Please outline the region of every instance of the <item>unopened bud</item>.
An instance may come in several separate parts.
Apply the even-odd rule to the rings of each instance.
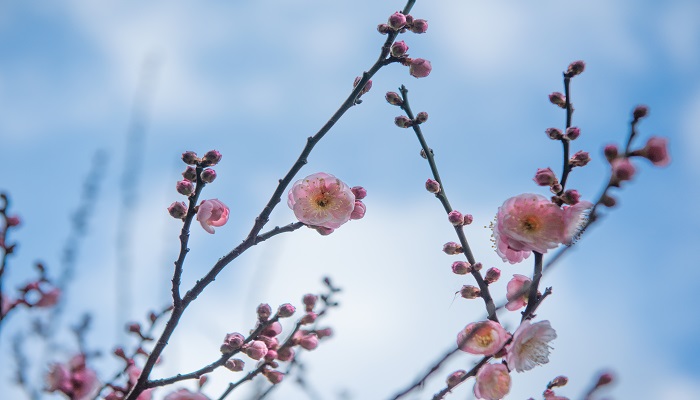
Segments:
[[[295,352],[291,347],[281,347],[277,352],[278,354],[277,359],[281,361],[289,361],[294,358]]]
[[[316,330],[316,333],[319,339],[331,336],[333,332],[331,328],[324,328],[326,329],[322,329]]]
[[[464,217],[462,213],[458,211],[454,210],[448,214],[448,219],[451,224],[455,226],[460,226],[462,225],[464,221]]]
[[[304,304],[307,312],[312,311],[318,299],[318,296],[311,294],[307,294],[303,296],[302,301]]]
[[[452,265],[452,272],[458,275],[464,275],[470,273],[472,269],[470,264],[468,262],[464,261],[455,261]]]
[[[278,314],[280,318],[287,318],[293,315],[296,311],[294,306],[288,303],[285,303],[280,306],[278,310]]]
[[[397,58],[400,57],[404,56],[407,52],[409,48],[408,45],[406,45],[404,41],[400,41],[393,43],[390,50],[392,56]]]
[[[188,209],[184,202],[174,202],[168,207],[168,211],[170,215],[174,218],[181,219],[185,217],[187,213]]]
[[[187,196],[191,195],[194,191],[194,187],[193,183],[188,180],[181,180],[176,183],[176,188],[177,192],[183,195]]]
[[[239,333],[235,332],[226,335],[222,344],[220,347],[220,351],[223,353],[229,353],[241,348],[245,341],[245,338]]]
[[[310,334],[302,337],[299,343],[299,345],[303,348],[307,350],[313,350],[318,347],[318,337],[314,334]]]
[[[609,144],[604,147],[604,154],[607,160],[610,161],[614,160],[618,155],[618,147],[613,144]]]
[[[127,326],[128,331],[134,333],[141,333],[141,328],[140,324],[136,323],[132,323]]]
[[[551,127],[553,128],[547,128],[545,132],[550,139],[555,140],[561,140],[563,137],[562,131],[560,129]]]
[[[198,158],[196,153],[192,151],[187,151],[183,153],[181,157],[183,161],[184,162],[189,165],[194,165],[201,160]]]
[[[501,271],[497,268],[493,267],[488,269],[485,275],[484,280],[485,280],[487,284],[491,284],[495,282],[499,279],[501,275]]]
[[[537,171],[533,180],[537,185],[542,186],[550,186],[557,182],[556,174],[549,168],[539,168]]]
[[[399,30],[405,26],[406,22],[406,16],[400,12],[397,11],[389,17],[388,24],[393,30]]]
[[[421,78],[426,77],[430,74],[432,70],[432,66],[430,61],[420,58],[414,59],[408,59],[410,60],[408,64],[409,70],[410,75],[416,78]]]
[[[649,108],[647,106],[643,105],[639,105],[634,109],[633,114],[633,119],[638,120],[647,116],[649,112]]]
[[[562,201],[567,204],[570,205],[574,205],[580,202],[580,195],[578,191],[573,189],[571,190],[566,190],[561,196]]]
[[[450,388],[454,387],[461,383],[466,375],[466,371],[462,370],[458,370],[450,374],[446,380],[447,387]]]
[[[570,166],[575,167],[581,167],[587,165],[591,160],[589,153],[584,151],[578,151],[573,155],[569,161]]]
[[[607,207],[613,207],[615,206],[617,201],[616,200],[614,197],[608,195],[604,195],[601,200],[601,204],[602,204]]]
[[[387,92],[385,96],[385,98],[389,104],[396,105],[394,106],[399,106],[403,104],[403,102],[401,98],[398,93],[394,92]]]
[[[463,298],[468,299],[474,299],[480,296],[480,289],[477,287],[470,285],[465,285],[460,289],[460,294]]]
[[[366,93],[369,92],[372,86],[372,81],[370,80],[369,79],[365,85],[358,95],[359,96],[361,96]],[[357,87],[357,85],[361,82],[362,78],[362,77],[359,76],[355,78],[353,85],[353,87]]]
[[[205,166],[213,166],[219,163],[222,157],[222,154],[216,150],[211,150],[206,153],[205,154],[202,159],[202,165]]]
[[[190,165],[186,167],[186,169],[182,174],[182,175],[184,179],[189,181],[194,182],[196,181],[196,168]]]
[[[566,99],[565,97],[562,93],[558,92],[554,92],[549,95],[549,99],[551,103],[558,106],[562,108],[566,108]]]
[[[569,140],[571,141],[577,139],[580,135],[580,128],[576,127],[570,127],[566,129],[565,137]]]
[[[463,252],[463,248],[458,243],[452,242],[448,242],[443,245],[443,252],[449,255],[454,255],[459,254]]]
[[[465,214],[463,220],[463,225],[470,225],[473,221],[473,216],[470,214]]]
[[[318,316],[316,313],[312,312],[308,312],[308,313],[304,315],[301,319],[300,324],[305,325],[310,324],[315,322]]]
[[[420,155],[423,159],[427,159],[428,157],[424,149],[421,149],[420,151]],[[431,156],[434,156],[434,153],[432,149],[429,149]]]
[[[364,199],[367,195],[367,193],[366,189],[361,186],[356,186],[351,188],[352,193],[355,195],[355,200],[360,200]]]
[[[234,372],[239,372],[243,370],[245,366],[245,362],[243,360],[239,359],[230,359],[226,361],[225,366],[228,369]]]
[[[562,191],[563,187],[562,186],[559,182],[555,182],[550,188],[550,190],[553,194],[557,194]]]
[[[283,381],[284,375],[283,373],[275,370],[272,370],[265,373],[264,374],[270,383],[274,385],[279,383]]]
[[[412,126],[413,122],[407,117],[402,115],[403,116],[397,116],[394,121],[396,125],[397,126],[401,128],[408,128]]]
[[[597,382],[595,386],[596,388],[610,384],[613,380],[613,375],[609,373],[604,373],[599,376],[599,377]]]
[[[550,389],[556,387],[561,387],[565,386],[568,382],[568,378],[565,376],[558,376],[551,381],[550,381],[548,385],[547,384],[548,389]]]
[[[416,116],[416,122],[420,124],[426,122],[428,119],[428,113],[426,112],[419,112]]]
[[[479,270],[480,272],[483,267],[483,264],[480,262],[478,262],[474,264],[473,263],[472,268],[473,270],[478,272]]]
[[[125,359],[127,358],[124,349],[121,347],[117,347],[114,351],[114,355],[115,355],[120,358]]]
[[[377,31],[382,34],[384,35],[389,33],[391,30],[391,28],[386,24],[379,24],[377,27]]]
[[[206,183],[211,183],[215,180],[217,175],[215,171],[216,170],[210,169],[212,168],[208,168],[204,170],[203,170],[200,176],[201,176],[202,181]]]
[[[257,307],[257,311],[258,319],[262,321],[267,321],[270,316],[272,312],[271,308],[269,304],[263,303]]]
[[[571,63],[568,68],[566,73],[568,77],[573,77],[578,75],[582,73],[585,69],[585,65],[584,61],[580,60]]]
[[[428,23],[426,20],[422,19],[416,19],[414,20],[413,20],[410,27],[410,31],[414,33],[421,34],[426,32],[428,28]]]
[[[624,181],[631,180],[634,175],[636,171],[635,167],[631,163],[628,158],[622,157],[624,158],[617,158],[611,162],[612,170],[612,175],[613,181],[618,182]]]
[[[428,179],[425,184],[426,190],[431,193],[436,194],[440,192],[440,184],[436,181],[432,179]]]

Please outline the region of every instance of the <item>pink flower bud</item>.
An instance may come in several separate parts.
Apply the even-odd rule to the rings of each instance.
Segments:
[[[558,181],[555,174],[549,167],[545,169],[538,169],[533,180],[537,185],[542,186],[550,186]]]
[[[355,202],[355,206],[350,216],[350,219],[355,220],[356,220],[360,219],[364,217],[366,211],[366,207],[364,203],[360,200],[356,200]]]
[[[561,200],[565,203],[569,205],[574,205],[579,203],[580,199],[580,195],[578,191],[576,190],[566,190],[561,196]]]
[[[392,56],[395,57],[401,57],[405,55],[409,48],[405,43],[404,41],[400,41],[393,43],[390,50]]]
[[[287,318],[293,315],[296,311],[294,306],[288,303],[286,303],[281,305],[278,309],[278,314],[280,318]]]
[[[493,267],[488,269],[485,275],[484,280],[485,280],[487,284],[491,284],[495,282],[500,278],[501,272],[498,268]]]
[[[420,124],[426,122],[428,119],[428,113],[426,112],[419,112],[416,116],[416,122]]]
[[[451,224],[455,226],[460,226],[462,225],[464,221],[464,217],[462,213],[458,211],[454,210],[448,214],[448,219]]]
[[[638,120],[647,116],[649,112],[649,108],[647,106],[643,105],[639,105],[634,109],[633,114],[633,119]]]
[[[401,98],[398,93],[394,92],[387,92],[385,96],[385,98],[389,104],[396,105],[394,106],[399,106],[403,104],[403,102]]]
[[[216,170],[214,170],[210,168],[207,168],[202,171],[201,176],[202,181],[206,183],[211,183],[215,180],[217,175],[215,171]]]
[[[181,157],[183,161],[184,162],[189,165],[194,165],[201,160],[198,158],[196,153],[192,151],[187,151],[183,153],[182,152],[182,157]]]
[[[610,161],[614,160],[618,155],[618,149],[616,145],[613,144],[609,144],[604,147],[604,154],[607,160]]]
[[[268,349],[265,343],[261,341],[256,340],[248,344],[244,349],[246,355],[255,360],[259,360],[263,358],[267,353]]]
[[[42,293],[41,297],[35,304],[35,306],[40,307],[51,307],[57,304],[60,298],[61,292],[60,288],[55,287],[46,292]]]
[[[230,359],[226,361],[225,366],[228,369],[234,372],[239,372],[243,370],[245,365],[244,361],[240,359]]]
[[[401,128],[408,128],[412,126],[413,122],[407,117],[402,115],[403,116],[397,116],[394,121],[396,125],[397,126]]]
[[[316,304],[319,297],[313,294],[305,294],[302,299],[302,301],[305,306],[307,312],[308,312],[312,311]]]
[[[389,17],[388,24],[393,30],[399,30],[405,26],[406,22],[406,16],[403,14],[397,11]]]
[[[282,332],[282,327],[280,323],[276,321],[275,321],[267,327],[261,332],[262,335],[270,337],[274,337],[278,335]]]
[[[408,14],[406,16],[406,24],[408,25],[413,23],[414,19],[414,17],[412,15]]]
[[[563,137],[562,131],[560,129],[551,127],[553,128],[548,128],[545,132],[550,139],[555,140],[561,140]]]
[[[322,329],[316,330],[316,333],[319,339],[321,339],[325,337],[331,337],[333,332],[331,328],[324,328],[326,329]]]
[[[551,380],[547,386],[548,388],[561,387],[565,386],[568,382],[568,378],[565,376],[557,376],[552,381]]]
[[[468,262],[464,261],[455,261],[452,265],[452,272],[458,275],[464,275],[470,273],[471,273],[472,269],[470,264]]]
[[[425,33],[427,31],[428,27],[428,23],[426,20],[422,19],[415,19],[411,24],[410,28],[409,28],[411,32],[419,34]]]
[[[366,189],[361,186],[356,186],[351,188],[352,193],[355,195],[355,200],[360,200],[364,199],[367,195],[367,193]]]
[[[565,97],[562,93],[558,92],[554,92],[549,95],[549,99],[551,103],[558,106],[562,108],[566,108],[566,101]]]
[[[289,361],[293,359],[295,354],[295,351],[290,347],[282,347],[277,351],[277,355],[278,353],[277,359],[281,361]]]
[[[317,319],[318,315],[317,314],[312,312],[309,312],[303,316],[300,321],[302,325],[305,325],[313,323]]]
[[[616,204],[616,200],[614,197],[607,195],[605,195],[601,200],[601,204],[602,204],[607,207],[614,207]]]
[[[639,155],[648,159],[656,166],[665,166],[669,164],[671,160],[667,148],[667,139],[659,137],[651,137],[647,142],[644,148],[634,152],[635,155]]]
[[[463,251],[462,247],[458,243],[452,242],[448,242],[443,245],[443,252],[449,255],[454,255],[462,253]]]
[[[139,323],[132,323],[127,326],[127,330],[132,333],[141,333],[141,327]]]
[[[265,360],[269,362],[274,361],[277,357],[278,355],[276,351],[271,349],[268,349],[268,351],[264,358]]]
[[[389,33],[391,30],[390,26],[386,24],[379,24],[377,27],[377,31],[380,33],[384,35]]]
[[[473,270],[478,272],[479,270],[480,272],[483,267],[483,264],[480,262],[478,262],[474,264],[473,263],[472,268]]]
[[[573,155],[569,161],[569,164],[573,167],[581,167],[587,165],[591,160],[589,153],[584,151],[578,151]]]
[[[182,175],[184,179],[193,182],[197,181],[196,180],[196,168],[190,165],[188,165],[186,169],[182,174]]]
[[[358,95],[359,96],[361,96],[366,93],[369,92],[372,86],[372,82],[370,79],[365,85]],[[362,78],[362,77],[359,76],[355,78],[353,85],[353,87],[357,87],[357,85],[361,82]]]
[[[464,217],[463,221],[463,225],[470,225],[473,221],[473,216],[470,214],[465,214]]]
[[[299,343],[299,345],[303,348],[307,350],[313,350],[318,347],[318,337],[314,334],[310,334],[302,337]]]
[[[613,380],[614,379],[612,374],[610,373],[604,373],[600,375],[596,384],[596,388],[610,384]]]
[[[171,216],[178,219],[181,219],[185,217],[187,213],[187,207],[184,202],[174,202],[168,207],[168,211]]]
[[[234,351],[240,348],[244,343],[245,339],[240,333],[234,332],[235,333],[230,333],[226,335],[223,343],[220,348],[221,353],[229,353]]]
[[[263,303],[258,306],[256,311],[258,316],[258,320],[264,321],[268,320],[272,312],[270,305],[265,303]]]
[[[582,73],[585,69],[585,65],[584,61],[580,60],[571,63],[568,68],[566,73],[568,77],[573,77],[578,75]]]
[[[436,181],[432,179],[428,179],[425,184],[426,190],[431,193],[436,194],[440,192],[440,184]]]
[[[555,182],[550,188],[550,191],[554,194],[558,194],[563,188],[561,184],[559,182]]]
[[[265,375],[269,382],[274,385],[279,383],[282,382],[283,378],[284,378],[284,374],[281,372],[273,370],[274,371],[268,371]]]
[[[474,299],[480,296],[481,293],[479,288],[476,287],[471,285],[465,285],[460,289],[460,294],[463,298],[468,299]]]
[[[193,183],[188,180],[181,180],[176,183],[176,188],[177,192],[181,194],[186,196],[190,196],[194,191],[194,187]]]
[[[427,60],[420,58],[410,59],[409,70],[410,75],[414,77],[419,78],[427,77],[431,72],[432,68],[431,63]]]
[[[124,349],[122,347],[118,347],[113,351],[114,355],[118,357],[123,359],[127,359]]]
[[[570,127],[566,129],[565,137],[569,140],[571,141],[577,139],[580,135],[580,129],[577,127]]]
[[[202,159],[202,166],[213,166],[219,163],[222,157],[222,154],[216,150],[211,150],[206,153],[205,154]]]
[[[462,370],[459,370],[454,372],[449,375],[446,381],[448,388],[451,388],[456,386],[463,381],[463,380],[466,375],[466,371]]]
[[[279,347],[279,340],[275,337],[271,337],[263,335],[259,335],[257,339],[263,342],[269,350],[276,349]]]
[[[635,167],[634,167],[627,157],[623,157],[621,158],[617,158],[611,162],[612,172],[612,178],[614,183],[618,183],[624,181],[631,180],[634,175],[636,171]]]

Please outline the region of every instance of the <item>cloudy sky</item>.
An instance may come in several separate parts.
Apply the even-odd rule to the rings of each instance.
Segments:
[[[453,297],[466,280],[449,271],[454,259],[440,252],[442,244],[455,238],[438,202],[422,188],[430,172],[410,131],[392,125],[398,109],[384,102],[384,93],[406,84],[414,110],[430,113],[423,132],[436,155],[452,206],[476,218],[467,231],[478,259],[504,273],[492,292],[501,299],[508,279],[513,273],[531,273],[531,263],[503,264],[490,247],[488,225],[503,200],[524,192],[547,194],[530,180],[538,167],[560,168],[560,146],[544,137],[545,128],[564,125],[564,113],[547,102],[548,93],[562,90],[561,73],[572,60],[586,60],[586,72],[572,82],[575,124],[583,131],[573,149],[590,151],[594,162],[571,175],[569,185],[591,200],[601,191],[608,168],[599,151],[605,143],[620,143],[627,134],[631,111],[639,103],[650,105],[651,116],[641,123],[639,145],[652,135],[668,137],[674,162],[662,170],[640,161],[636,178],[616,194],[619,204],[543,280],[555,292],[540,309],[537,318],[550,320],[558,333],[550,363],[526,374],[514,374],[513,398],[538,397],[549,379],[564,373],[571,383],[559,392],[576,399],[602,370],[614,371],[618,382],[607,393],[610,397],[696,399],[700,391],[700,320],[692,309],[700,287],[694,248],[699,241],[700,212],[691,205],[700,194],[700,78],[700,4],[695,0],[590,2],[448,1],[418,1],[411,14],[430,21],[427,35],[404,34],[410,55],[431,60],[434,72],[420,81],[396,64],[379,71],[362,105],[352,108],[313,152],[300,177],[322,170],[368,190],[366,219],[350,223],[326,238],[306,229],[272,239],[232,263],[190,309],[164,355],[165,365],[154,372],[160,376],[194,369],[215,359],[224,333],[251,329],[257,303],[298,302],[305,292],[321,290],[320,279],[327,274],[342,288],[341,305],[327,320],[337,335],[312,353],[303,355],[311,385],[325,398],[384,399],[408,384],[454,343],[457,331],[483,315],[482,304]],[[85,311],[95,316],[88,344],[108,354],[115,342],[129,343],[119,332],[126,321],[143,319],[147,312],[167,304],[171,269],[178,250],[179,223],[164,212],[168,204],[181,198],[173,189],[184,166],[178,158],[182,151],[218,149],[224,156],[216,180],[203,194],[231,205],[231,221],[213,236],[193,228],[184,280],[188,286],[245,237],[262,206],[303,148],[305,138],[316,132],[351,91],[353,79],[374,63],[384,39],[374,28],[405,3],[398,1],[275,1],[203,2],[69,0],[61,3],[8,1],[0,4],[0,142],[5,165],[0,190],[8,192],[24,224],[14,237],[21,245],[7,273],[11,285],[31,278],[30,264],[41,259],[55,275],[71,230],[71,216],[80,205],[84,181],[97,161],[103,170],[86,237],[80,241],[76,275],[67,294],[66,324],[74,323]],[[21,398],[11,382],[10,338],[27,329],[28,315],[18,313],[2,327],[0,392]],[[469,367],[474,360],[462,354],[414,399],[430,398],[450,371]],[[214,373],[206,392],[214,398],[235,375]],[[293,222],[293,213],[282,203],[272,216],[271,226]],[[277,398],[307,398],[292,382],[286,382]],[[117,367],[108,355],[93,361],[105,378]],[[44,357],[64,361],[75,348],[66,338],[65,348]],[[452,397],[464,398],[471,392],[471,380]]]

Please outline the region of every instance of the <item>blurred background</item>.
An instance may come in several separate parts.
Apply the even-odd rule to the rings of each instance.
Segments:
[[[483,318],[483,303],[454,297],[462,285],[474,283],[450,272],[454,258],[441,253],[442,244],[456,239],[439,203],[423,189],[430,172],[412,132],[393,126],[399,110],[384,101],[384,93],[406,84],[413,109],[430,113],[423,130],[436,158],[453,207],[475,217],[467,232],[478,260],[503,271],[492,292],[499,301],[512,274],[531,274],[532,263],[504,264],[491,248],[489,224],[503,200],[526,191],[548,195],[531,181],[537,168],[561,169],[561,146],[544,136],[546,127],[564,127],[565,112],[549,103],[547,94],[563,90],[562,73],[572,60],[586,60],[586,71],[572,81],[573,122],[583,133],[572,149],[589,151],[594,161],[571,174],[568,186],[593,200],[604,186],[608,167],[601,153],[602,145],[624,141],[634,105],[647,103],[652,113],[639,125],[639,148],[652,136],[668,136],[673,162],[661,170],[640,159],[635,179],[615,194],[619,203],[542,280],[555,293],[538,309],[538,319],[549,319],[558,334],[549,364],[513,376],[512,398],[539,398],[549,379],[566,374],[571,382],[556,393],[578,399],[601,371],[614,371],[616,383],[603,393],[616,399],[697,399],[700,394],[700,319],[693,309],[700,289],[700,270],[694,248],[700,241],[700,211],[687,202],[700,197],[700,78],[700,4],[695,0],[590,2],[418,1],[411,14],[430,21],[426,35],[403,34],[410,56],[430,59],[434,68],[429,78],[415,79],[399,64],[382,69],[373,79],[373,87],[314,150],[298,178],[323,170],[368,191],[366,216],[323,238],[310,228],[279,236],[249,251],[225,269],[185,315],[153,376],[162,377],[193,370],[216,359],[225,333],[252,329],[258,303],[300,303],[302,294],[321,291],[324,275],[344,289],[337,309],[323,322],[336,333],[315,351],[302,354],[308,384],[319,399],[385,399],[405,387],[454,344],[457,332],[469,322]],[[47,368],[36,362],[66,361],[78,348],[69,330],[86,312],[93,316],[86,346],[103,354],[90,361],[104,380],[122,366],[110,354],[115,345],[134,343],[124,332],[126,322],[144,322],[148,312],[169,305],[171,269],[179,248],[179,222],[167,215],[166,206],[183,198],[174,191],[184,169],[180,153],[218,149],[223,155],[216,182],[206,187],[203,198],[218,198],[231,207],[230,222],[212,235],[193,225],[183,284],[186,289],[247,235],[255,218],[304,145],[349,94],[354,78],[372,65],[384,40],[375,27],[406,4],[400,1],[275,1],[201,2],[72,0],[60,3],[11,1],[0,3],[0,148],[4,163],[0,189],[12,196],[11,212],[22,216],[22,225],[10,238],[20,244],[6,274],[6,288],[19,286],[36,276],[31,264],[41,259],[53,277],[70,270],[58,347],[47,348],[29,333],[35,311],[20,310],[4,321],[0,339],[0,394],[9,400],[27,397],[13,382],[17,367],[11,346],[20,336],[36,383]],[[411,399],[431,398],[451,371],[470,368],[476,358],[462,353]],[[238,376],[226,370],[213,373],[204,393],[215,399]],[[271,398],[304,399],[310,395],[290,379]],[[280,203],[268,227],[294,222],[294,214]],[[471,398],[472,380],[457,389],[454,398]],[[518,314],[502,320],[514,330]],[[160,399],[171,389],[155,392]]]

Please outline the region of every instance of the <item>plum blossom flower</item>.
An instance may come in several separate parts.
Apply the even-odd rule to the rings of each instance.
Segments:
[[[514,334],[512,342],[506,348],[507,351],[506,360],[509,366],[519,372],[527,371],[534,368],[535,366],[545,364],[549,362],[549,354],[551,348],[548,343],[557,337],[556,331],[551,326],[548,320],[541,321],[533,324],[528,320],[524,320]]]
[[[640,155],[650,160],[655,166],[665,166],[669,164],[671,160],[667,148],[667,139],[659,137],[651,137],[646,143],[645,147],[634,153]]]
[[[426,77],[431,73],[432,69],[430,61],[420,58],[411,59],[409,63],[409,71],[410,75],[417,78],[421,78]]]
[[[331,174],[320,172],[309,176],[294,183],[288,194],[288,205],[294,212],[299,221],[310,226],[334,230],[350,220],[356,207],[355,195],[349,186]],[[359,207],[355,216],[359,216]]]
[[[528,257],[531,251],[545,253],[550,249],[556,248],[561,243],[570,244],[579,230],[583,220],[584,212],[594,206],[589,201],[582,201],[572,206],[561,208],[544,197],[536,194],[522,194],[506,200],[498,210],[496,220],[492,227],[497,254],[504,260],[512,264],[517,263]]]
[[[46,390],[50,392],[62,392],[70,398],[76,400],[85,400],[94,398],[99,390],[99,383],[96,372],[86,367],[84,354],[74,356],[67,364],[52,364],[46,378]]]
[[[169,394],[163,400],[209,400],[209,398],[203,394],[198,392],[192,392],[185,388],[181,388],[176,391]]]
[[[510,311],[515,311],[527,305],[529,292],[531,284],[531,279],[526,276],[518,274],[514,274],[512,279],[507,283],[507,292],[506,297],[508,301],[505,307]]]
[[[200,204],[197,213],[197,219],[206,231],[211,234],[215,233],[214,227],[219,227],[224,225],[228,221],[230,210],[226,205],[217,199],[212,199],[210,200],[203,200]]]
[[[496,400],[502,399],[509,393],[511,385],[511,380],[508,369],[504,364],[486,364],[478,370],[476,377],[476,382],[474,386],[474,394],[477,399]]]
[[[497,353],[503,346],[509,338],[509,333],[497,322],[488,320],[484,321],[471,323],[458,333],[457,344],[461,350],[473,354],[487,355],[488,356]]]

